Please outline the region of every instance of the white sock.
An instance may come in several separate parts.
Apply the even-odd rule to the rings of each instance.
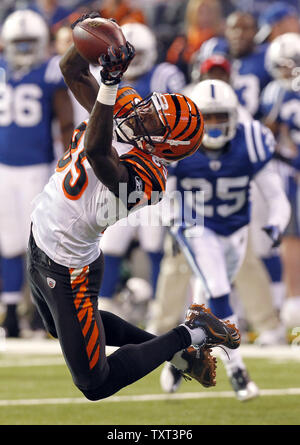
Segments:
[[[20,301],[22,301],[23,296],[22,292],[18,292],[18,291],[16,292],[3,292],[2,295],[1,300],[3,304],[8,305],[12,305],[12,304],[16,305],[20,303]]]
[[[190,329],[186,324],[182,324],[179,326],[184,326],[188,331],[190,333],[191,339],[191,344],[194,345],[199,345],[203,344],[206,338],[206,336],[205,331],[201,328]]]
[[[274,307],[279,313],[281,309],[285,300],[286,294],[286,287],[284,282],[278,282],[274,283],[275,282],[271,283],[271,290],[273,305]]]
[[[187,361],[182,358],[182,354],[183,350],[180,351],[174,354],[173,358],[170,360],[171,364],[177,368],[178,369],[184,371],[188,368],[188,364]]]

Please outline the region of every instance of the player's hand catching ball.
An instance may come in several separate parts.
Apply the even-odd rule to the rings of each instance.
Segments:
[[[86,20],[86,19],[90,19],[101,18],[101,15],[99,13],[95,12],[91,12],[91,13],[82,14],[81,16],[74,21],[71,25],[71,29],[74,29],[77,24]]]
[[[127,69],[131,61],[135,55],[135,49],[127,40],[126,45],[124,45],[115,50],[112,46],[108,48],[107,54],[104,54],[99,57],[99,63],[102,68],[101,73],[101,78],[103,83],[107,85],[114,85],[119,83],[124,73]]]

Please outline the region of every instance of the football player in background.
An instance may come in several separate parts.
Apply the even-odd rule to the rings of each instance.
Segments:
[[[22,293],[25,282],[24,271],[24,255],[26,251],[30,228],[30,202],[42,189],[48,180],[55,155],[52,134],[52,124],[58,119],[63,146],[67,148],[72,134],[73,124],[71,103],[59,67],[57,58],[49,58],[49,29],[39,14],[30,10],[20,10],[9,15],[3,25],[1,37],[4,47],[4,54],[0,61],[2,76],[0,87],[0,196],[1,200],[0,221],[0,240],[2,259],[1,263],[2,285],[2,302],[6,307],[6,315],[3,323],[7,336],[19,337],[20,329],[17,308],[22,299]]]
[[[244,258],[247,242],[248,225],[250,220],[250,209],[249,192],[251,181],[254,181],[264,197],[269,211],[267,224],[262,228],[271,239],[274,246],[279,244],[281,235],[289,221],[290,207],[282,187],[280,178],[268,164],[273,155],[275,142],[271,131],[254,120],[238,124],[238,100],[232,88],[227,84],[219,80],[204,80],[196,86],[191,96],[201,109],[205,120],[206,129],[202,145],[192,158],[179,161],[174,168],[170,167],[170,176],[176,176],[176,189],[180,191],[183,201],[178,219],[174,225],[173,232],[175,237],[187,258],[197,280],[193,295],[196,301],[207,301],[213,313],[221,319],[226,318],[237,321],[230,302],[231,286]],[[221,355],[227,374],[238,399],[242,401],[256,397],[259,393],[257,386],[251,380],[238,350],[230,351],[225,348]],[[171,364],[166,364],[162,374],[161,382],[170,390],[170,380],[174,377],[170,370]],[[203,227],[200,221],[203,217]]]
[[[169,239],[170,235],[166,230],[165,250],[159,273],[155,298],[151,306],[151,312],[147,321],[146,329],[158,335],[165,332],[175,325],[182,319],[186,306],[186,302],[190,289],[191,270],[187,264],[186,259],[176,244],[173,238]],[[201,63],[196,59],[191,70],[193,81],[184,88],[183,93],[189,97],[200,80],[211,79],[218,79],[223,81],[229,83],[230,79],[230,62],[223,54],[213,54]],[[244,107],[239,106],[240,120],[251,119],[251,117]],[[174,375],[175,381],[178,374],[174,368],[170,368]],[[170,390],[174,391],[174,383],[171,382]],[[169,307],[168,314],[165,313]],[[171,184],[169,179],[168,184]]]
[[[235,279],[235,283],[237,292],[231,294],[232,303],[239,320],[240,328],[243,332],[242,340],[247,341],[247,329],[249,324],[259,335],[256,341],[260,344],[277,344],[286,340],[286,328],[282,329],[282,325],[274,309],[273,304],[269,278],[267,272],[260,260],[253,251],[252,242],[253,225],[255,224],[256,238],[270,251],[269,237],[261,229],[267,219],[264,199],[254,187],[252,182],[251,197],[252,204],[251,208],[252,214],[250,224],[250,237],[245,258],[240,270]],[[158,335],[165,332],[178,323],[182,318],[190,290],[190,283],[191,269],[187,266],[185,257],[176,246],[176,243],[167,236],[165,243],[165,250],[158,279],[157,290],[151,309],[151,313],[146,325],[148,330]],[[184,94],[189,96],[199,81],[209,79],[218,79],[230,84],[230,62],[223,54],[213,54],[200,64],[198,60],[193,63],[192,76],[195,81],[188,85],[184,90]],[[252,119],[251,114],[239,103],[238,110],[239,121],[243,123]],[[264,212],[262,216],[257,214],[262,208],[256,204],[262,202]],[[170,368],[176,381],[178,374],[174,368]],[[174,389],[174,383],[170,382],[170,390]],[[256,310],[259,305],[260,311]]]
[[[270,45],[266,57],[266,65],[274,80],[263,90],[261,101],[261,107],[265,124],[271,128],[275,135],[277,143],[276,157],[279,161],[278,169],[283,179],[286,192],[291,204],[292,212],[291,219],[283,238],[283,260],[288,296],[293,298],[287,298],[285,302],[278,300],[278,310],[289,328],[296,326],[300,323],[300,278],[299,274],[300,240],[299,176],[300,142],[300,86],[299,77],[300,55],[300,33],[286,33],[277,37]]]
[[[261,92],[272,79],[270,74],[266,67],[266,53],[268,46],[268,42],[257,44],[257,25],[254,16],[245,12],[235,11],[227,19],[224,39],[213,38],[203,44],[198,57],[201,62],[211,54],[225,54],[231,59],[232,67],[230,81],[237,95],[240,102],[254,118],[261,119],[260,100]],[[279,249],[271,249],[268,239],[258,228],[265,213],[264,205],[260,195],[253,186],[254,216],[251,226],[251,233],[252,245],[255,254],[262,262],[267,271],[269,277],[272,300],[274,307],[278,307],[278,301],[283,301],[286,294],[282,265],[281,253]],[[261,344],[269,344],[285,341],[284,327],[280,324],[272,322],[266,332],[256,340]],[[274,311],[272,318],[277,318]],[[275,10],[274,17],[279,13]]]
[[[79,102],[90,112],[89,120],[82,123],[74,132],[70,149],[58,163],[56,171],[40,195],[36,199],[32,215],[32,231],[29,244],[28,267],[33,298],[50,333],[59,339],[68,366],[75,384],[89,400],[97,400],[107,397],[146,375],[166,360],[181,358],[182,370],[208,386],[213,386],[215,375],[215,360],[210,355],[210,347],[222,343],[232,348],[238,348],[240,342],[239,333],[233,325],[221,322],[201,306],[194,306],[184,323],[163,336],[157,337],[130,324],[113,314],[98,309],[98,296],[103,270],[103,258],[99,244],[101,232],[118,219],[125,217],[132,208],[156,203],[165,187],[166,173],[163,163],[190,155],[198,149],[202,139],[204,127],[201,113],[192,101],[179,94],[154,94],[136,104],[132,103],[129,109],[116,124],[120,142],[113,140],[114,112],[119,83],[134,55],[134,48],[128,43],[114,52],[111,46],[107,55],[98,58],[102,67],[100,88],[89,69],[89,65],[72,46],[62,59],[60,65],[66,82]],[[106,358],[105,344],[121,347]],[[194,343],[199,348],[191,347]],[[94,14],[89,18],[96,19]]]
[[[146,252],[149,261],[150,275],[149,279],[152,289],[152,298],[155,294],[157,282],[163,251],[162,247],[165,234],[165,230],[159,223],[158,218],[154,215],[159,211],[152,207],[146,207],[128,219],[125,226],[123,221],[107,229],[101,240],[101,245],[104,255],[106,267],[106,272],[103,278],[100,294],[102,307],[119,314],[121,313],[121,306],[115,297],[120,282],[121,266],[131,242],[136,238],[141,249]],[[147,25],[139,23],[127,23],[121,27],[126,39],[135,47],[135,57],[124,74],[121,85],[130,85],[141,97],[145,97],[155,91],[164,93],[181,92],[185,84],[185,77],[177,66],[166,62],[157,64],[157,43],[155,35]],[[121,314],[130,320],[130,310]],[[146,310],[144,318],[148,316]]]
[[[257,31],[257,26],[255,18],[249,13],[239,11],[235,11],[227,17],[225,31],[225,38],[218,38],[214,37],[203,44],[200,50],[200,55],[201,60],[205,60],[212,54],[222,54],[229,57],[232,66],[231,73],[231,84],[237,94],[239,101],[255,119],[259,117],[259,100],[262,89],[270,82],[271,78],[265,67],[265,56],[267,45],[258,45],[254,42]]]

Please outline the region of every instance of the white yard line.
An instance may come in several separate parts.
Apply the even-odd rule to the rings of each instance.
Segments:
[[[41,356],[46,355],[61,355],[61,349],[58,341],[49,339],[2,339],[0,341],[0,367],[1,365],[2,359],[9,359],[9,355],[18,355],[22,356],[27,355],[37,355]],[[293,345],[265,347],[261,347],[249,344],[251,345],[241,345],[240,350],[243,357],[250,358],[258,358],[276,360],[291,360],[300,361],[300,345]],[[214,348],[214,355],[219,356],[220,348]],[[107,353],[110,353],[117,348],[107,347]]]
[[[195,399],[222,398],[236,398],[234,391],[221,391],[219,392],[205,392],[170,394],[151,394],[128,396],[113,396],[97,402],[92,402],[84,398],[60,398],[38,399],[1,400],[0,401],[0,406],[21,406],[44,405],[78,404],[97,403],[132,402],[141,402],[164,401],[176,400]],[[277,396],[300,395],[300,388],[288,388],[284,389],[276,389],[260,390],[260,396]]]
[[[11,359],[13,358],[3,359],[0,356],[0,368],[7,368],[14,367],[12,368],[25,367],[48,366],[52,366],[65,365],[64,357],[60,356],[62,357],[48,357],[32,358],[28,359],[24,358]]]

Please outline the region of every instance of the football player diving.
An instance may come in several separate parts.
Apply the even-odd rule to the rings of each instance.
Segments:
[[[199,110],[191,100],[179,94],[154,94],[136,104],[132,102],[129,110],[123,113],[125,107],[119,110],[120,120],[113,119],[119,83],[134,55],[134,48],[128,43],[114,52],[111,46],[107,55],[100,57],[99,62],[102,67],[100,87],[90,72],[89,65],[72,46],[61,60],[60,65],[66,82],[77,99],[90,113],[89,120],[81,124],[74,132],[69,151],[58,163],[56,171],[42,192],[36,200],[32,214],[32,231],[29,244],[28,261],[28,270],[33,297],[49,332],[60,341],[65,359],[75,384],[89,400],[98,400],[109,396],[146,375],[167,360],[181,360],[182,372],[197,379],[206,386],[215,385],[215,359],[210,355],[211,347],[222,344],[231,348],[238,348],[240,341],[239,331],[232,324],[221,321],[210,313],[204,306],[198,305],[189,312],[184,323],[164,335],[157,337],[130,324],[112,313],[98,310],[98,297],[104,265],[99,245],[101,234],[106,228],[134,208],[158,202],[165,187],[165,168],[162,163],[183,158],[195,152],[201,144],[203,133],[203,119]],[[120,347],[113,353],[106,357],[105,345]],[[90,18],[83,16],[80,20],[98,20],[94,14]],[[115,124],[119,142],[113,139]]]

